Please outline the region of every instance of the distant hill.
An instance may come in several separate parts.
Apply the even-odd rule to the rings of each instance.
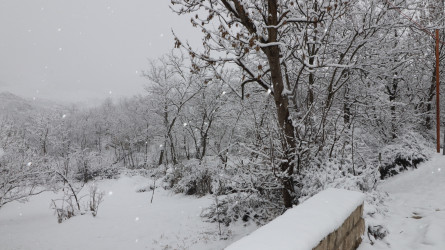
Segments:
[[[35,100],[23,98],[12,93],[8,92],[0,92],[0,116],[21,116],[26,115],[33,112],[40,111],[53,111],[55,112],[64,108],[63,106],[49,101],[43,100]]]
[[[13,94],[9,92],[4,92],[0,93],[0,115],[2,114],[21,113],[25,113],[33,110],[33,108],[29,101],[25,99]]]

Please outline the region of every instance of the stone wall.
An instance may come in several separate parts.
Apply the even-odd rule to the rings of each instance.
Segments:
[[[337,229],[322,240],[321,241],[318,246],[312,250],[353,250],[357,249],[361,242],[361,237],[364,233],[365,229],[365,223],[362,217],[363,213],[363,204],[358,207],[352,213],[344,222],[341,227]]]
[[[227,247],[226,250],[269,250],[273,249],[282,250],[349,250],[356,249],[361,242],[361,238],[365,229],[365,224],[362,216],[365,195],[360,192],[331,188],[329,188],[316,194],[299,205],[287,210],[283,215],[279,216],[267,224]]]

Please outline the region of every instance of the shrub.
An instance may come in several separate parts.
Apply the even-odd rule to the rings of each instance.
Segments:
[[[90,188],[89,192],[90,200],[88,206],[89,204],[89,208],[92,213],[93,217],[95,217],[96,216],[98,212],[99,206],[103,200],[105,193],[103,192],[99,192],[98,189],[97,185],[93,184]]]
[[[193,195],[202,196],[212,193],[212,177],[214,174],[214,169],[206,164],[200,164],[196,161],[193,160],[188,162],[184,165],[181,164],[174,167],[169,168],[167,175],[164,180],[173,191],[177,193],[183,193],[187,195]]]
[[[427,160],[431,157],[432,151],[431,152],[432,145],[421,135],[417,133],[413,132],[409,132],[400,137],[393,143],[383,148],[381,152],[380,160],[380,164],[379,171],[382,179],[392,176],[396,175],[401,172],[407,170],[411,168],[417,168],[418,164]]]

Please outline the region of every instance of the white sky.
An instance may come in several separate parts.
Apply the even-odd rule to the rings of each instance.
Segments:
[[[169,9],[170,0],[0,0],[0,92],[7,91],[23,96],[70,102],[97,102],[111,95],[113,97],[128,96],[143,92],[143,86],[148,82],[141,76],[141,70],[147,68],[147,58],[156,58],[169,51],[174,45],[171,29],[183,40],[190,40],[192,44],[199,44],[199,31],[191,26],[189,17],[178,16]]]

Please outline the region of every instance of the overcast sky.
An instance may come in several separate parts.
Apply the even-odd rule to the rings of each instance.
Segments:
[[[187,17],[178,16],[169,9],[170,0],[0,0],[0,92],[7,91],[29,98],[41,98],[69,102],[97,102],[110,96],[114,98],[131,95],[143,92],[143,86],[148,82],[141,76],[141,71],[147,67],[147,58],[156,58],[169,51],[174,45],[171,29],[181,38],[189,40],[194,44],[199,44],[199,31],[192,27]]]

